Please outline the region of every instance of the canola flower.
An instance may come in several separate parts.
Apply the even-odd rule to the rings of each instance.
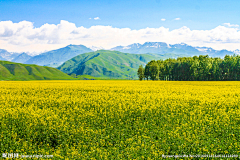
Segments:
[[[0,81],[0,153],[16,153],[28,155],[53,155],[53,159],[157,159],[162,158],[162,155],[210,155],[229,154],[240,155],[240,108],[240,82],[195,82],[153,81],[98,81],[27,81],[23,82],[11,81]]]

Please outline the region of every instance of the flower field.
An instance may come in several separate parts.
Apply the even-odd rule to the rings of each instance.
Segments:
[[[17,153],[27,155],[53,155],[53,159],[155,159],[162,158],[162,155],[209,155],[213,154],[218,155],[225,155],[229,154],[240,155],[240,82],[198,82],[150,81],[108,81],[101,80],[97,81],[27,81],[23,82],[11,81],[0,81],[0,153]]]

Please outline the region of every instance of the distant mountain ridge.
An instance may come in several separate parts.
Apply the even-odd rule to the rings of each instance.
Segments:
[[[158,54],[162,58],[175,58],[185,56],[189,56],[208,55],[211,57],[219,57],[223,58],[226,55],[240,54],[240,50],[231,51],[225,50],[215,50],[211,48],[207,47],[194,47],[183,43],[179,44],[173,44],[173,45],[162,42],[147,42],[143,44],[137,43],[126,46],[118,46],[111,49],[110,50],[118,51],[126,53],[139,54]],[[68,45],[68,46],[58,49],[45,52],[35,56],[31,56],[26,53],[11,53],[3,49],[0,49],[0,60],[5,60],[9,61],[22,63],[27,64],[35,64],[43,66],[57,67],[59,66],[68,60],[80,54],[96,51],[103,48],[101,47],[95,47],[93,46],[89,48],[83,45]]]
[[[33,57],[31,56],[26,53],[23,53],[19,55],[12,60],[10,61],[18,63],[23,63],[30,59],[31,58]]]
[[[2,49],[0,49],[0,60],[4,60],[11,61],[12,60],[19,55],[21,54],[19,53],[11,53],[6,50]]]
[[[67,46],[59,49],[46,52],[35,56],[31,58],[25,62],[23,63],[28,64],[35,64],[43,66],[47,66],[56,67],[60,65],[66,61],[80,54],[88,52],[90,52],[94,51],[90,49],[83,45],[69,45]]]
[[[8,61],[6,59],[1,56],[0,55],[0,60]]]
[[[237,54],[234,52],[226,50],[222,50],[218,51],[208,47],[195,47],[188,45],[184,43],[178,44],[173,44],[173,45],[162,42],[147,42],[143,44],[136,43],[126,46],[119,46],[109,49],[112,50],[129,53],[140,54],[148,53],[163,54],[167,53],[182,54],[189,56],[208,55],[212,57],[219,57],[223,58],[226,54],[229,55]]]

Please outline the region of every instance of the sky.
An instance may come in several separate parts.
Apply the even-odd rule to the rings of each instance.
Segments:
[[[239,29],[240,17],[240,1],[234,0],[127,0],[57,0],[0,0],[0,49],[5,49],[12,52],[35,52],[37,53],[59,48],[71,44],[102,47],[108,49],[120,45],[128,45],[133,43],[156,42],[165,42],[170,44],[183,43],[195,46],[204,46],[211,47],[218,50],[223,49],[233,50],[240,49],[240,33]]]

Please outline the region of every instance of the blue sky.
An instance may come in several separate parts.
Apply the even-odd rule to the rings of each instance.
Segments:
[[[107,49],[121,45],[125,46],[133,43],[156,42],[165,42],[169,44],[184,43],[194,46],[202,46],[211,47],[218,50],[224,49],[233,50],[240,49],[240,32],[239,28],[240,22],[240,1],[236,0],[126,0],[36,0],[0,0],[0,49],[4,49],[14,52],[35,52],[39,53],[45,51],[59,48],[71,44],[82,44],[88,47],[94,46]]]
[[[81,26],[88,27],[95,25],[108,25],[119,28],[123,28],[127,27],[133,29],[140,29],[148,27],[155,28],[162,26],[170,29],[170,30],[186,26],[192,29],[204,30],[207,29],[212,29],[224,23],[237,24],[240,20],[240,1],[236,0],[127,0],[129,1],[121,0],[60,0],[56,1],[52,0],[0,0],[0,21],[10,20],[14,22],[19,22],[24,20],[34,22],[34,27],[39,27],[45,23],[54,24],[58,24],[62,20],[66,20],[70,22],[75,23],[77,27]],[[95,17],[99,17],[99,20],[94,20]],[[176,18],[180,18],[180,20],[173,20]],[[161,19],[166,19],[165,21],[161,21]]]

